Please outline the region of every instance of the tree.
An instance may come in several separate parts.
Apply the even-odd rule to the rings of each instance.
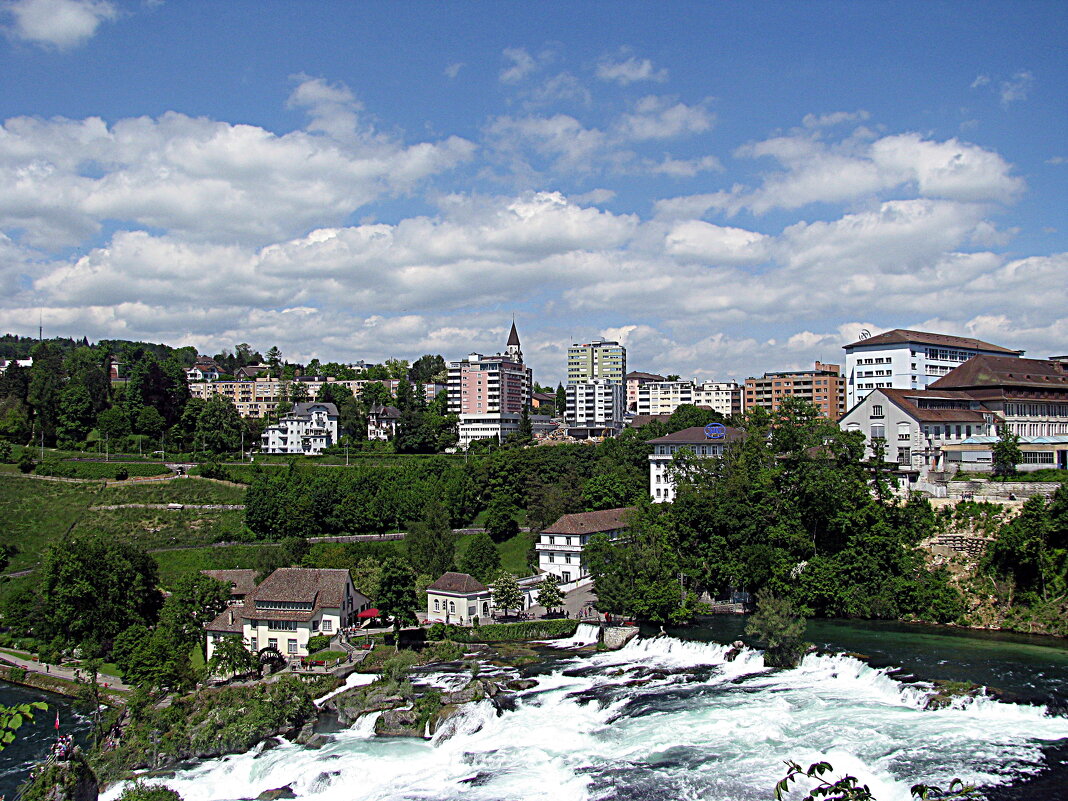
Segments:
[[[765,665],[788,668],[796,667],[805,651],[803,637],[806,625],[805,619],[798,614],[793,604],[788,600],[777,596],[766,588],[757,594],[757,610],[750,618],[746,627],[746,634],[765,644]]]
[[[382,570],[382,562],[374,557],[364,557],[351,570],[352,579],[355,588],[370,599],[372,603],[376,603],[380,593]]]
[[[153,629],[136,623],[124,631],[116,638],[112,651],[112,658],[120,670],[123,681],[149,690],[160,689],[182,690],[195,684],[196,678],[190,659],[190,648],[175,638],[172,630],[165,626],[158,626]]]
[[[88,390],[82,384],[70,383],[62,391],[60,395],[56,432],[58,441],[70,444],[78,444],[84,442],[93,426],[95,414]]]
[[[501,570],[491,587],[494,606],[499,609],[503,609],[506,616],[511,609],[521,610],[523,602],[523,597],[516,577],[508,571]]]
[[[230,599],[230,587],[225,583],[198,572],[184,575],[177,582],[171,595],[165,600],[160,617],[160,623],[171,630],[175,640],[185,646],[187,650],[195,645],[202,646],[204,642],[204,626],[212,620],[227,606]]]
[[[564,599],[559,587],[559,582],[555,574],[551,573],[547,573],[541,583],[537,597],[537,602],[547,610],[555,609],[563,605]]]
[[[440,355],[433,355],[427,354],[420,357],[413,363],[408,376],[409,380],[416,384],[434,383],[443,380],[448,371],[444,358]]]
[[[377,607],[383,615],[393,618],[394,633],[398,635],[402,625],[413,625],[417,623],[416,610],[419,606],[414,587],[415,576],[409,567],[395,558],[385,560],[382,566]]]
[[[499,572],[501,565],[499,550],[487,533],[483,531],[475,534],[459,562],[460,571],[469,574],[481,582],[487,583]]]
[[[102,645],[133,624],[151,625],[156,622],[163,600],[158,588],[158,568],[154,559],[130,544],[110,538],[73,535],[52,545],[45,553],[38,580],[39,592],[47,601],[42,608],[42,640],[54,640],[71,645]]]
[[[211,658],[206,665],[209,675],[239,675],[250,672],[258,666],[256,655],[251,652],[245,641],[239,636],[224,636],[215,642]]]
[[[565,414],[566,408],[566,391],[562,383],[559,383],[556,390],[555,407],[555,414],[561,417]]]
[[[266,352],[266,362],[269,367],[269,377],[280,378],[281,352],[277,346],[273,346]]]
[[[210,453],[221,454],[237,451],[240,447],[241,421],[235,406],[230,399],[222,395],[213,395],[203,406],[197,421],[195,441]]]
[[[35,430],[43,435],[46,444],[54,444],[56,440],[61,397],[65,380],[62,355],[56,344],[51,342],[41,342],[31,350],[33,365],[29,368],[30,372],[27,400],[34,413]]]
[[[166,421],[162,415],[153,407],[149,406],[144,406],[137,415],[136,424],[136,428],[139,433],[146,435],[152,440],[159,440],[166,428]]]
[[[110,442],[116,443],[110,447],[117,447],[120,440],[129,435],[130,431],[130,422],[128,416],[118,407],[113,407],[103,411],[98,415],[97,424],[100,433],[106,436]]]
[[[438,577],[453,568],[455,553],[455,537],[451,527],[448,512],[444,505],[437,500],[433,500],[427,506],[422,519],[409,525],[409,529],[404,541],[405,548],[410,562],[416,572],[429,574]]]
[[[494,542],[501,543],[513,538],[519,531],[518,523],[515,518],[516,510],[509,501],[498,496],[494,496],[489,505],[485,521],[485,529]]]
[[[995,475],[1003,478],[1014,475],[1017,471],[1017,465],[1023,461],[1023,455],[1019,444],[1020,440],[1019,436],[1010,430],[1007,424],[1003,424],[1001,430],[998,441],[992,446],[993,470]]]

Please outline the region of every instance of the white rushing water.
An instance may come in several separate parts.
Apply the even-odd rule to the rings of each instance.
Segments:
[[[724,660],[729,647],[662,638],[634,640],[620,651],[566,658],[533,689],[519,694],[516,710],[499,714],[489,701],[471,704],[430,741],[374,738],[374,716],[367,716],[317,751],[286,743],[272,749],[205,762],[165,782],[189,801],[255,798],[262,791],[289,785],[298,797],[319,801],[403,799],[584,801],[588,799],[740,801],[769,798],[788,758],[804,764],[824,759],[868,784],[879,801],[905,801],[914,782],[946,784],[955,776],[976,784],[1002,784],[1039,768],[1042,743],[1068,738],[1068,719],[1046,715],[1044,708],[998,702],[988,698],[965,699],[937,712],[923,709],[929,691],[922,685],[905,685],[849,656],[808,655],[797,670],[770,671],[758,651],[744,650],[732,663]],[[102,798],[111,801],[121,790],[116,786]]]

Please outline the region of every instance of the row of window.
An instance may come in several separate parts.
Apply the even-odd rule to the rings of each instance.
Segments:
[[[872,357],[870,358],[858,359],[857,364],[887,364],[891,363],[891,357]]]
[[[1006,403],[1005,408],[1006,416],[1040,417],[1068,417],[1068,403],[1051,403],[1045,404],[1023,403]]]

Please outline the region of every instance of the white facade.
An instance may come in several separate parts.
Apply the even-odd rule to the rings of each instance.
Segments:
[[[680,404],[694,404],[694,385],[692,381],[664,381],[662,382],[649,382],[640,385],[637,390],[637,401],[636,414],[641,415],[653,415],[672,414]]]
[[[672,464],[675,456],[679,451],[687,450],[699,458],[708,458],[721,457],[724,453],[727,445],[738,440],[742,435],[742,431],[722,426],[698,426],[648,441],[654,448],[649,457],[650,479],[649,491],[653,502],[672,502],[676,497],[675,477],[672,471]]]
[[[566,403],[565,420],[570,428],[588,429],[600,432],[607,430],[619,431],[623,425],[625,397],[625,388],[623,384],[607,379],[599,379],[568,384],[566,388]]]
[[[518,432],[521,416],[517,414],[509,414],[492,413],[488,414],[463,414],[459,416],[458,431],[458,447],[467,448],[473,440],[493,437],[502,442],[509,434]]]
[[[613,509],[565,515],[541,532],[535,546],[540,572],[555,574],[562,585],[574,584],[587,577],[589,573],[583,558],[583,550],[591,537],[597,534],[604,534],[612,539],[620,535],[633,508]]]
[[[292,411],[275,424],[266,428],[262,436],[261,450],[266,453],[316,455],[338,441],[338,411],[333,403],[295,403]]]
[[[704,382],[695,386],[693,392],[693,403],[698,406],[707,406],[725,416],[741,412],[742,402],[742,387],[736,382]]]
[[[1023,351],[1013,351],[975,339],[897,329],[845,346],[846,410],[850,409],[874,389],[885,388],[912,390],[921,390],[976,355],[1019,356]]]

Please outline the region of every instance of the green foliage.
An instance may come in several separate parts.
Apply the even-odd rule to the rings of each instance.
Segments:
[[[494,542],[503,542],[515,536],[519,530],[519,525],[515,518],[516,511],[509,501],[499,496],[495,496],[488,507],[485,523],[486,532]]]
[[[116,477],[118,469],[124,470],[128,476],[149,477],[167,475],[171,472],[166,466],[159,463],[141,462],[118,463],[112,462],[94,462],[63,460],[47,458],[37,466],[36,472],[41,475],[86,479],[110,479]]]
[[[207,672],[211,675],[240,675],[251,672],[257,668],[258,662],[256,655],[250,651],[247,645],[240,636],[226,636],[217,641],[214,646],[211,658],[207,665]]]
[[[227,606],[230,599],[230,589],[229,584],[199,573],[185,575],[174,585],[171,595],[166,598],[160,616],[160,625],[169,629],[173,640],[187,651],[191,648],[202,644],[204,637],[204,626],[216,617]]]
[[[72,536],[51,546],[45,554],[39,577],[39,593],[46,601],[41,622],[42,638],[72,645],[106,643],[132,624],[150,625],[155,622],[162,604],[162,596],[157,588],[158,574],[155,562],[146,554],[127,544],[104,538]]]
[[[236,408],[230,399],[222,395],[213,395],[203,406],[197,419],[195,436],[197,444],[205,451],[215,454],[224,454],[236,452],[240,449],[241,421]]]
[[[441,503],[433,499],[427,506],[421,519],[410,524],[404,543],[409,561],[416,572],[438,577],[454,568],[455,538],[450,524],[447,508]]]
[[[26,721],[33,722],[35,710],[47,710],[47,703],[35,701],[9,707],[0,705],[0,752],[15,739],[15,731]]]
[[[389,682],[398,683],[405,680],[410,669],[420,663],[420,657],[416,652],[408,650],[395,652],[382,663],[381,674],[382,680]]]
[[[746,627],[746,634],[765,644],[765,664],[777,667],[795,667],[803,656],[806,645],[803,640],[806,625],[804,618],[799,615],[791,602],[786,599],[777,597],[767,589],[757,595],[757,611],[750,617]]]
[[[455,642],[470,643],[480,642],[484,643],[505,642],[539,641],[573,636],[579,624],[576,619],[551,619],[553,620],[526,621],[514,623],[490,624],[470,628],[440,623],[433,624],[428,630],[428,640],[450,640]]]
[[[830,801],[876,801],[867,785],[861,785],[855,777],[847,775],[831,780],[825,777],[835,769],[827,762],[812,763],[806,770],[790,759],[786,763],[788,770],[786,776],[775,785],[775,801],[784,801],[791,793],[791,784],[802,778],[808,778],[814,784],[800,801],[816,801],[821,798]],[[913,786],[909,793],[916,799],[939,799],[948,800],[974,797],[976,793],[975,789],[965,785],[960,779],[953,779],[946,791],[934,786],[919,784]]]
[[[549,573],[544,576],[541,583],[537,597],[537,603],[548,610],[560,607],[563,603],[563,596],[559,588],[559,582],[555,574]]]
[[[162,784],[152,784],[139,779],[127,786],[119,797],[119,801],[183,801],[180,794]]]
[[[329,645],[332,638],[330,635],[316,635],[309,638],[308,647],[309,653],[314,653],[326,649]]]
[[[1019,444],[1020,440],[1019,436],[1011,431],[1007,425],[1002,425],[998,440],[992,447],[993,469],[994,475],[1003,478],[1015,475],[1017,467],[1023,460],[1023,455]]]
[[[1019,600],[1028,605],[1039,604],[1061,597],[1068,591],[1068,485],[1061,485],[1048,503],[1042,496],[1034,496],[1025,502],[1019,515],[1002,525],[994,542],[987,548],[981,567],[987,573],[1011,580],[1019,594]]]
[[[415,577],[410,568],[395,558],[390,558],[383,563],[380,579],[379,596],[376,600],[377,607],[384,616],[393,617],[394,632],[398,632],[402,625],[417,623],[416,612],[420,605],[415,595],[414,586]]]
[[[141,624],[134,624],[116,637],[112,651],[112,658],[119,669],[124,682],[150,690],[168,690],[183,691],[196,684],[197,676],[191,664],[189,647],[175,635],[173,630],[161,624],[151,629]]]
[[[485,531],[475,533],[459,561],[459,570],[472,576],[482,583],[487,583],[501,570],[501,557],[497,546]]]

